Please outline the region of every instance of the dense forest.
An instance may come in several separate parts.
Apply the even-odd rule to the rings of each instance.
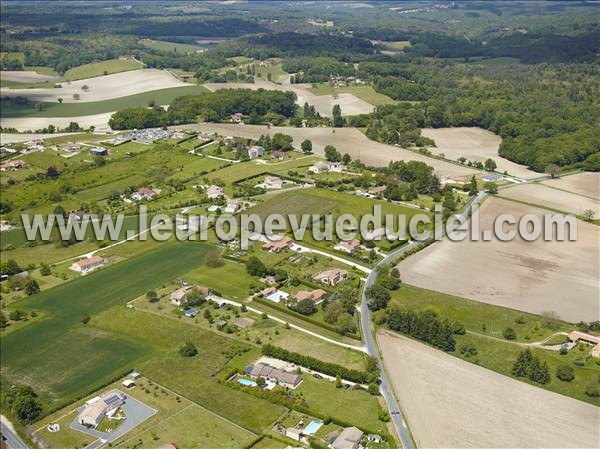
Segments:
[[[256,90],[242,89],[225,89],[219,91],[190,96],[176,98],[169,106],[168,111],[159,106],[151,108],[144,107],[123,109],[112,115],[108,125],[115,130],[164,126],[195,122],[200,115],[201,120],[217,122],[225,120],[229,120],[229,116],[235,113],[241,113],[248,117],[249,123],[260,123],[275,120],[279,117],[293,117],[297,107],[295,103],[296,95],[292,92],[268,91],[261,89]]]

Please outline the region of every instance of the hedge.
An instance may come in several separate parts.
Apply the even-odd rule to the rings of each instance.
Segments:
[[[342,378],[356,383],[367,384],[378,381],[378,372],[373,372],[361,371],[347,368],[343,366],[319,360],[315,358],[301,354],[289,351],[283,348],[268,344],[264,344],[262,348],[263,355],[283,360],[300,365],[327,375],[334,376],[338,375]]]

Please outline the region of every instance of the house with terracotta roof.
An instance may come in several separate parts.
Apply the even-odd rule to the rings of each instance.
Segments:
[[[281,239],[276,241],[270,241],[270,240],[263,244],[262,248],[268,252],[277,253],[290,248],[293,244],[293,240],[287,236],[285,236]]]
[[[345,252],[351,255],[353,254],[360,249],[360,241],[356,239],[352,239],[354,240],[344,241],[340,241],[336,246],[335,244],[334,249]]]
[[[78,272],[82,274],[86,274],[103,265],[105,262],[104,258],[97,256],[92,256],[92,257],[80,259],[80,260],[72,264],[70,268],[72,270]]]
[[[303,290],[297,292],[294,297],[297,301],[301,301],[307,299],[312,300],[316,305],[322,302],[327,294],[326,290],[320,289],[309,291]]]
[[[313,276],[313,279],[319,282],[330,285],[334,285],[347,279],[349,273],[345,270],[336,268],[334,269],[325,270]]]
[[[288,388],[295,389],[302,381],[302,376],[297,374],[292,373],[276,368],[264,363],[257,363],[257,364],[249,366],[246,370],[251,378],[256,379],[260,377],[264,379],[268,382],[272,382]]]
[[[589,344],[593,345],[591,353],[591,356],[599,358],[600,356],[600,336],[597,336],[578,331],[573,331],[567,336],[572,343],[576,344],[581,341]]]
[[[214,185],[212,185],[207,188],[206,189],[206,193],[209,199],[216,199],[222,196],[223,196],[224,192],[222,188],[218,186]]]
[[[289,157],[287,153],[282,151],[273,151],[271,154],[271,159],[285,160],[286,159]]]
[[[241,123],[243,119],[243,114],[239,112],[235,113],[230,116],[231,121],[235,123]]]
[[[0,171],[12,171],[22,169],[26,167],[27,165],[25,161],[18,159],[14,160],[3,163],[0,166]]]
[[[132,194],[130,198],[134,201],[140,201],[144,200],[148,201],[151,200],[158,195],[158,192],[146,187],[141,187],[138,191],[133,194]]]

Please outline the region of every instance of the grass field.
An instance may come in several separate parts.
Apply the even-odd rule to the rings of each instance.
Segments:
[[[36,110],[33,104],[22,106],[15,105],[11,103],[3,103],[1,117],[75,117],[110,112],[131,107],[143,107],[147,106],[150,100],[154,100],[157,105],[165,105],[169,104],[177,97],[197,94],[207,92],[206,88],[200,85],[186,86],[155,90],[142,93],[107,100],[99,101],[76,103],[53,103],[45,102],[41,111]]]
[[[176,244],[166,244],[158,249],[41,293],[18,303],[21,309],[38,309],[48,314],[48,318],[21,329],[2,338],[1,344],[3,359],[2,376],[9,381],[30,383],[47,403],[52,402],[55,406],[73,399],[80,394],[120,373],[149,352],[150,347],[123,337],[81,324],[82,317],[93,316],[114,305],[122,304],[148,290],[187,271],[195,264],[201,265],[202,256],[210,247],[206,245],[180,243]]]
[[[340,88],[335,88],[325,83],[307,89],[315,95],[332,95],[344,93],[352,94],[361,99],[374,106],[379,106],[398,103],[396,101],[385,95],[375,91],[372,86],[351,86]]]
[[[572,330],[573,326],[563,322],[558,322],[558,327],[551,329],[545,326],[543,318],[537,315],[520,312],[516,310],[487,304],[439,292],[424,289],[404,284],[401,288],[392,294],[392,304],[402,309],[419,310],[434,310],[440,317],[462,322],[467,330],[503,339],[502,332],[507,327],[513,328],[517,335],[517,341],[532,342],[540,341],[558,331],[568,332]]]
[[[125,60],[114,59],[82,65],[69,70],[64,74],[63,78],[70,81],[95,77],[115,73],[139,69],[140,69],[144,66],[140,62],[132,60]]]

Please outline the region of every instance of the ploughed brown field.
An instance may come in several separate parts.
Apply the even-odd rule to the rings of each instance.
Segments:
[[[564,176],[559,178],[551,179],[541,182],[544,184],[554,188],[566,190],[573,193],[586,196],[600,200],[600,172],[586,172],[573,175]]]
[[[416,286],[460,296],[487,303],[539,314],[543,312],[554,311],[563,319],[572,322],[584,321],[588,322],[600,319],[600,306],[598,300],[600,293],[598,278],[600,272],[598,254],[600,231],[598,226],[577,220],[577,241],[544,241],[540,238],[533,242],[527,242],[518,237],[510,242],[504,242],[494,239],[490,242],[465,240],[456,243],[445,238],[403,261],[398,265],[403,281]],[[539,216],[550,211],[502,199],[493,197],[486,200],[480,210],[480,230],[493,229],[493,222],[498,214],[511,213],[517,220],[525,214],[532,213]],[[504,225],[504,229],[517,229],[515,225]]]
[[[475,127],[459,127],[455,128],[442,128],[436,129],[426,128],[422,130],[422,135],[432,139],[437,143],[435,147],[430,148],[433,154],[438,155],[443,154],[445,158],[456,161],[460,157],[465,157],[467,160],[485,162],[489,157],[493,159],[497,165],[496,171],[501,172],[507,171],[508,174],[522,178],[527,179],[535,178],[540,176],[540,174],[528,169],[528,168],[503,158],[498,155],[498,150],[501,142],[501,138],[495,134],[486,130]]]
[[[586,209],[591,209],[597,219],[600,214],[600,200],[553,188],[546,184],[521,184],[514,187],[501,190],[500,196],[541,206],[564,212],[575,214],[581,216]]]
[[[377,337],[386,369],[418,447],[423,449],[443,448],[598,448],[600,409],[592,405],[530,385],[462,360],[413,340],[390,332],[380,332]]]

